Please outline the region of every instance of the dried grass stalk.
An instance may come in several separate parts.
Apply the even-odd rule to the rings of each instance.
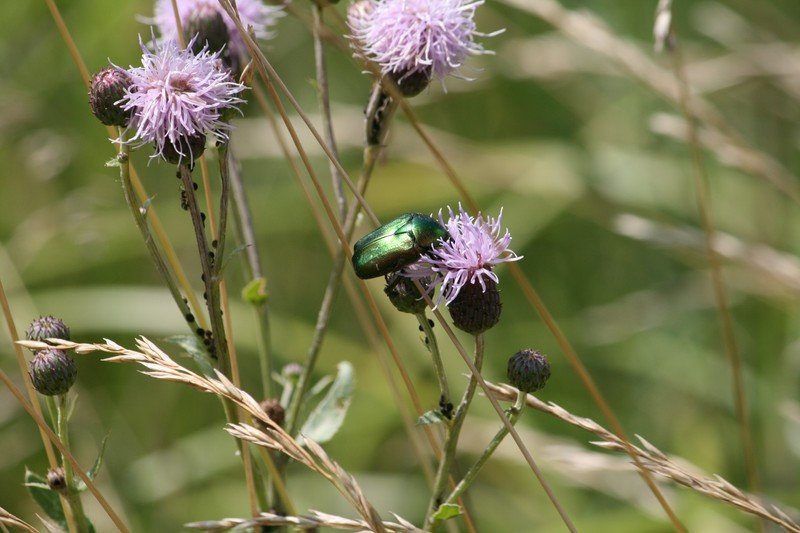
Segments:
[[[371,525],[364,521],[352,519],[311,510],[307,515],[299,516],[283,516],[267,513],[262,513],[256,518],[228,518],[217,521],[202,521],[185,524],[185,528],[216,532],[235,530],[244,530],[258,526],[288,526],[302,530],[308,530],[323,527],[341,530],[362,531],[370,529]],[[391,522],[387,521],[382,523],[384,530],[393,533],[421,533],[422,531],[409,522],[395,515],[397,522]]]
[[[36,350],[50,346],[62,350],[71,350],[79,354],[98,352],[113,354],[103,360],[110,362],[135,362],[147,369],[141,373],[157,379],[185,384],[202,391],[230,400],[264,424],[264,431],[243,423],[227,425],[226,430],[236,437],[283,453],[329,480],[362,517],[371,530],[378,532],[385,531],[380,515],[369,502],[354,477],[329,457],[319,445],[309,439],[305,439],[305,448],[269,418],[254,398],[236,386],[220,372],[216,371],[216,379],[199,375],[178,364],[153,343],[142,336],[135,341],[139,351],[127,349],[105,338],[105,344],[93,344],[79,343],[57,339],[48,339],[49,343],[30,341],[18,341],[22,345]]]
[[[26,522],[0,507],[0,525],[4,529],[8,527],[31,533],[38,533],[38,530]]]
[[[800,533],[800,524],[777,506],[764,504],[758,498],[739,489],[718,475],[710,476],[703,474],[701,470],[684,459],[680,459],[681,466],[642,437],[637,435],[643,447],[631,446],[644,468],[667,479],[744,511],[772,522],[789,531]],[[603,440],[591,443],[602,448],[627,453],[627,448],[621,439],[591,419],[577,416],[552,402],[546,403],[528,393],[525,404],[596,435]],[[497,399],[511,402],[516,399],[518,390],[510,385],[486,383]]]

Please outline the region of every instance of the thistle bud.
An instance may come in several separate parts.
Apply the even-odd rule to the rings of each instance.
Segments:
[[[423,312],[427,306],[426,302],[412,280],[395,272],[386,276],[387,284],[384,291],[387,296],[396,309],[401,312],[413,314],[418,314]],[[423,288],[427,288],[427,284],[424,279],[420,279]]]
[[[182,164],[191,164],[204,153],[206,142],[206,136],[201,134],[198,134],[187,137],[179,137],[177,145],[169,140],[165,142],[163,150],[161,154],[166,162],[177,165]]]
[[[544,387],[551,373],[549,362],[545,356],[538,351],[531,349],[522,349],[511,357],[508,362],[507,375],[509,382],[520,390],[527,393],[538,391]]]
[[[65,493],[67,486],[64,469],[61,466],[48,470],[46,478],[48,487],[54,492]]]
[[[44,341],[50,338],[54,338],[70,340],[70,330],[62,320],[51,316],[43,316],[33,321],[28,328],[26,332],[26,339],[33,341]]]
[[[76,380],[77,370],[73,358],[63,351],[49,348],[37,352],[29,363],[29,373],[34,388],[40,393],[47,396],[61,395],[67,393]]]
[[[477,335],[486,331],[498,323],[502,308],[499,292],[497,285],[492,279],[485,279],[485,291],[479,283],[468,283],[461,288],[456,298],[447,306],[455,326],[465,332]]]
[[[278,399],[270,398],[263,400],[260,404],[261,407],[268,416],[270,420],[279,426],[283,426],[285,418],[285,410]],[[264,431],[269,427],[262,421],[255,419],[256,426],[263,431]]]
[[[431,83],[431,68],[426,68],[422,70],[390,72],[389,76],[396,85],[404,97],[413,97],[421,93]]]
[[[192,42],[191,50],[198,55],[207,44],[209,52],[218,52],[227,48],[230,40],[230,35],[221,12],[212,4],[198,3],[186,21],[184,31],[187,41]]]
[[[287,363],[282,369],[281,373],[283,377],[290,380],[295,381],[303,374],[304,370],[303,364],[295,363]]]
[[[131,110],[124,110],[118,103],[124,96],[128,88],[132,83],[132,79],[126,71],[120,68],[112,66],[104,69],[95,74],[90,82],[89,101],[92,112],[104,125],[126,127],[131,115]]]

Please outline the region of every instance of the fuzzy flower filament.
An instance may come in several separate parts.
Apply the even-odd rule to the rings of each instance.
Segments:
[[[236,5],[242,22],[245,28],[252,27],[256,36],[261,39],[268,39],[273,35],[270,30],[283,14],[281,6],[267,6],[260,0],[237,0]],[[178,14],[184,27],[195,12],[206,10],[213,10],[219,12],[227,28],[230,38],[229,45],[230,51],[238,57],[242,56],[248,50],[234,22],[219,4],[218,0],[177,0]],[[154,17],[149,21],[156,25],[162,38],[166,40],[178,41],[178,30],[171,0],[156,0],[154,13]]]
[[[155,156],[162,156],[172,148],[183,158],[193,160],[198,154],[193,153],[187,140],[211,134],[219,140],[226,140],[232,127],[223,117],[224,113],[245,101],[236,96],[245,89],[244,85],[234,82],[227,71],[221,68],[219,53],[210,53],[205,48],[195,55],[190,46],[183,50],[173,41],[164,41],[152,52],[143,45],[142,66],[128,69],[133,82],[120,102],[124,110],[132,112],[130,127],[136,131],[128,142],[136,146],[152,142],[155,144]]]
[[[470,216],[460,205],[457,214],[448,206],[449,218],[445,221],[440,210],[439,220],[449,233],[449,239],[440,239],[433,248],[416,263],[402,272],[405,276],[413,278],[431,278],[430,290],[440,287],[440,294],[437,300],[437,306],[443,298],[448,305],[454,301],[462,289],[468,285],[479,285],[485,293],[489,281],[498,283],[499,279],[493,270],[496,265],[523,259],[509,248],[512,237],[508,230],[502,231],[502,212],[495,218],[479,214],[475,217]]]
[[[474,20],[475,10],[484,1],[452,0],[360,0],[358,4],[370,3],[349,11],[348,21],[353,39],[363,55],[379,65],[384,75],[391,75],[399,81],[414,74],[423,74],[430,78],[442,79],[449,74],[456,74],[470,55],[490,54],[474,38],[485,34],[477,32]]]

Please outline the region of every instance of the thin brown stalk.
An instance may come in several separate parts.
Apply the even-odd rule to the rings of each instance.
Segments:
[[[784,511],[776,506],[762,503],[757,496],[745,493],[719,476],[706,474],[683,458],[671,458],[640,436],[638,437],[643,447],[632,446],[639,460],[635,468],[645,468],[649,471],[673,482],[737,508],[743,511],[770,521],[789,531],[800,532],[800,525]],[[626,452],[626,445],[618,436],[591,419],[575,415],[563,408],[551,402],[546,403],[528,393],[525,398],[526,405],[598,436],[602,441],[592,443],[605,449]],[[505,383],[498,384],[486,382],[491,394],[498,399],[511,402],[517,398],[519,390]]]
[[[399,390],[391,373],[390,366],[383,351],[379,348],[376,334],[366,315],[366,311],[357,293],[352,278],[347,276],[344,281],[346,292],[356,312],[357,317],[381,364],[389,381],[391,391],[396,404],[400,410],[405,427],[413,448],[428,480],[432,483],[433,479],[433,470],[427,455],[423,452],[418,440],[413,420],[408,410],[405,402],[401,400]],[[275,118],[260,87],[254,87],[254,93],[260,106],[268,121],[295,179],[298,184],[309,207],[330,254],[334,259],[338,248],[328,231],[318,207],[314,202],[308,187],[303,179],[283,136],[277,125]],[[432,433],[427,427],[426,434],[433,449],[439,448]],[[395,358],[402,365],[399,370],[403,374],[408,375],[402,360]],[[384,336],[392,350],[394,347],[389,337]],[[418,416],[425,412],[419,411]],[[382,329],[381,334],[386,335]]]
[[[41,431],[45,433],[50,442],[59,450],[65,459],[71,464],[75,471],[82,480],[120,532],[128,533],[128,529],[93,482],[88,476],[74,457],[48,425],[40,414],[25,399],[22,393],[14,384],[6,373],[0,368],[0,379],[37,425]]]
[[[340,159],[336,143],[331,116],[328,79],[322,35],[322,31],[325,27],[323,23],[324,6],[319,2],[315,2],[312,7],[313,17],[313,34],[318,103],[322,117],[325,140],[335,158]],[[329,160],[329,164],[334,194],[339,210],[339,218],[344,221],[347,211],[347,203],[342,186],[342,179],[341,175],[333,162]]]
[[[26,392],[31,405],[39,417],[43,419],[43,415],[36,391],[33,387],[22,348],[17,343],[19,337],[4,287],[0,278],[0,303],[8,331],[10,340],[14,345],[15,354]],[[55,453],[44,429],[40,427],[39,431],[50,469],[58,468],[58,462]],[[64,495],[58,495],[71,533],[78,530],[68,502]]]
[[[725,353],[731,372],[732,388],[749,488],[756,493],[760,493],[760,485],[745,393],[741,357],[735,335],[729,300],[723,276],[720,258],[714,246],[716,230],[711,210],[711,201],[708,183],[708,176],[701,147],[699,142],[697,125],[689,111],[690,90],[679,45],[673,33],[671,53],[673,57],[674,69],[680,92],[679,99],[681,110],[687,123],[690,149],[695,172],[693,174],[697,204],[705,239],[705,246],[711,273],[714,296],[719,318]]]

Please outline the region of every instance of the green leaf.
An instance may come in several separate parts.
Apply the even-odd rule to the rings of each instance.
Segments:
[[[343,361],[337,365],[337,375],[326,394],[319,403],[312,411],[300,431],[301,438],[308,438],[318,443],[323,443],[328,441],[335,435],[342,425],[351,402],[354,389],[354,368],[349,362]]]
[[[25,485],[28,491],[44,513],[66,531],[68,528],[59,497],[58,493],[50,490],[45,479],[26,468],[25,479]]]
[[[101,467],[108,439],[111,434],[106,434],[101,443],[101,446],[96,459],[91,469],[87,472],[87,476],[92,480],[94,480]],[[76,479],[76,488],[80,493],[88,489],[82,479]]]
[[[447,520],[458,516],[463,512],[460,506],[456,504],[441,504],[432,517],[434,521],[440,521]]]
[[[205,347],[201,345],[197,337],[190,335],[175,335],[162,339],[166,341],[177,345],[183,349],[189,357],[193,359],[199,367],[204,375],[210,376],[214,376],[214,372],[213,367],[209,361]]]
[[[264,305],[268,299],[268,294],[266,288],[267,280],[263,277],[252,279],[242,290],[242,298],[249,303],[256,306]]]
[[[449,421],[442,414],[440,410],[429,410],[419,417],[415,425],[427,425],[443,423],[448,423]]]

